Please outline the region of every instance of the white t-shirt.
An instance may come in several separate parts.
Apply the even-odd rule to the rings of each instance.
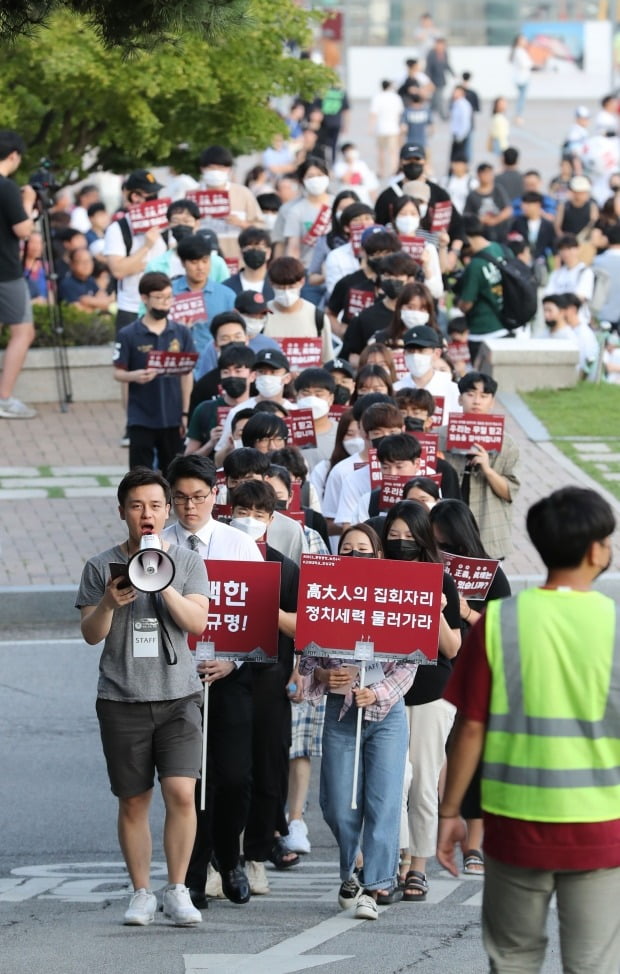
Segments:
[[[138,312],[141,301],[139,293],[139,283],[144,271],[129,275],[118,282],[117,293],[117,304],[120,311]],[[104,254],[107,258],[111,256],[124,257],[129,256],[118,221],[114,221],[106,229],[104,240]],[[165,242],[161,234],[148,252],[146,263],[163,254],[167,248]],[[144,245],[144,234],[132,235],[132,240],[129,255],[133,254]]]
[[[336,524],[349,524],[356,523],[356,514],[360,498],[369,492],[371,487],[370,474],[370,466],[366,465],[349,475],[343,485],[335,519]]]
[[[435,370],[430,381],[424,386],[416,386],[412,377],[408,375],[394,385],[394,392],[404,388],[424,388],[434,396],[444,398],[442,425],[447,425],[449,413],[462,413],[462,408],[458,402],[459,394],[458,387],[447,372]]]
[[[324,517],[334,519],[336,515],[343,484],[348,476],[354,473],[356,464],[367,464],[368,461],[363,459],[360,453],[356,453],[351,456],[344,459],[334,466],[328,476],[326,481],[322,504]]]
[[[375,135],[380,136],[394,136],[400,133],[400,122],[403,110],[403,101],[395,91],[385,90],[375,95],[371,101],[370,114],[376,118],[375,127]]]

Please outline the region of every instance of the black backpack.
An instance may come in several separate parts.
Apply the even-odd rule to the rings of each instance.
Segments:
[[[500,270],[502,284],[503,302],[500,318],[506,330],[512,331],[528,323],[535,316],[537,309],[537,286],[533,271],[523,262],[509,252],[502,258],[495,258],[487,254],[480,255],[482,259],[496,266]]]

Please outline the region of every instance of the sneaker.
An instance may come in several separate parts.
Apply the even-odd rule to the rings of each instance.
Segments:
[[[6,399],[0,399],[0,417],[11,419],[29,419],[37,416],[37,411],[14,397]]]
[[[155,914],[157,907],[157,901],[155,895],[143,887],[135,890],[131,898],[129,906],[124,915],[124,925],[150,925],[154,920]]]
[[[264,895],[269,894],[270,890],[264,863],[262,862],[248,860],[245,864],[246,871],[250,887],[250,890],[253,895]]]
[[[357,905],[358,900],[362,894],[363,890],[359,883],[355,873],[351,878],[343,882],[340,887],[338,895],[338,903],[341,909],[345,910]]]
[[[378,916],[378,907],[374,898],[366,892],[362,892],[358,900],[355,913],[355,919],[377,920]]]
[[[309,854],[311,850],[311,844],[308,838],[308,830],[304,821],[296,819],[289,822],[288,829],[288,835],[282,837],[282,842],[288,851],[303,854]]]
[[[206,895],[212,898],[225,898],[222,887],[221,876],[217,869],[209,863],[207,870],[207,878],[205,890]]]
[[[179,884],[166,886],[163,895],[163,911],[164,915],[171,919],[174,924],[180,926],[184,926],[196,924],[202,922],[202,916],[199,910],[195,908],[191,901],[189,891],[186,886]]]
[[[129,436],[126,431],[119,440],[119,446],[123,448],[129,448],[130,444],[130,440]]]

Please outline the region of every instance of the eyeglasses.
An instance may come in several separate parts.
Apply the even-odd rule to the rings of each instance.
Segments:
[[[173,502],[180,506],[186,506],[190,502],[196,506],[200,506],[204,504],[213,493],[210,489],[208,493],[189,496],[181,493],[176,493],[172,495]]]

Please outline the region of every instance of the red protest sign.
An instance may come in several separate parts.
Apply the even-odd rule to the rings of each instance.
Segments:
[[[194,369],[198,357],[198,353],[183,352],[160,350],[151,350],[148,354],[146,369],[154,369],[161,374],[170,375],[177,375],[189,373]]]
[[[190,649],[194,650],[197,641],[213,641],[217,659],[251,659],[260,660],[277,658],[281,565],[277,562],[248,562],[236,560],[232,561],[209,559],[205,564],[209,579],[209,608],[207,626],[200,637],[189,636]]]
[[[321,365],[322,357],[322,338],[302,338],[286,337],[277,340],[290,365],[291,372],[298,373],[309,367]]]
[[[204,295],[202,291],[192,291],[179,294],[174,297],[171,309],[170,316],[173,320],[178,321],[186,325],[191,325],[198,321],[205,321],[207,318],[207,312]]]
[[[466,342],[451,342],[446,345],[446,353],[448,358],[453,365],[459,364],[460,363],[471,364],[471,358],[468,343]]]
[[[409,371],[406,365],[404,355],[404,348],[393,348],[392,352],[396,374],[398,380],[401,380],[409,376]]]
[[[316,447],[317,443],[313,417],[311,409],[294,410],[286,417],[285,421],[289,430],[292,445],[296,446],[300,448],[307,446]]]
[[[465,599],[483,600],[487,597],[499,564],[498,560],[459,556],[442,551],[441,555],[447,570],[453,579],[455,583],[460,596]]]
[[[439,232],[446,229],[449,225],[451,221],[452,211],[452,205],[450,201],[439,201],[432,206],[431,229],[432,232]]]
[[[302,555],[297,613],[296,648],[310,655],[345,657],[351,656],[358,641],[369,640],[374,644],[375,658],[408,660],[423,663],[435,662],[437,657],[441,608],[443,565],[417,562],[398,562],[382,559],[373,561],[370,572],[368,560],[329,556]]]
[[[374,448],[369,448],[368,452],[369,462],[369,470],[371,490],[375,489],[381,485],[383,477],[382,474],[381,465],[377,457],[377,450]]]
[[[423,258],[425,244],[426,242],[423,238],[402,236],[399,236],[399,240],[401,245],[401,249],[418,262],[421,263]]]
[[[350,240],[353,252],[356,257],[358,257],[361,251],[361,239],[365,229],[366,229],[366,224],[361,224],[355,221],[353,221],[349,226],[350,236]]]
[[[403,498],[403,491],[406,484],[412,479],[411,476],[383,475],[379,500],[379,511],[387,511]]]
[[[232,276],[238,273],[240,269],[241,263],[239,258],[229,257],[225,257],[224,259],[228,269],[230,276]]]
[[[339,421],[344,412],[348,407],[344,405],[331,404],[328,415],[333,420],[337,422]]]
[[[297,510],[297,511],[286,509],[284,509],[279,512],[289,518],[297,522],[303,527],[306,523],[306,516],[304,512]]]
[[[434,429],[441,427],[443,424],[443,418],[445,397],[434,396],[435,404],[435,411],[432,417],[431,428]]]
[[[499,452],[502,448],[504,428],[504,416],[488,414],[456,414],[450,413],[447,432],[446,449],[468,453],[474,444],[480,445],[488,452],[494,451]]]
[[[327,233],[331,224],[331,206],[326,204],[322,204],[318,214],[313,224],[306,233],[302,239],[304,246],[310,247],[314,245],[320,237]]]
[[[224,189],[198,189],[196,190],[189,190],[186,194],[186,198],[193,200],[198,206],[201,217],[216,219],[224,219],[230,215],[230,201],[229,192]]]
[[[424,475],[429,467],[434,471],[436,467],[438,444],[438,435],[416,430],[408,430],[408,434],[417,439],[420,444],[422,451],[420,459],[420,475]]]
[[[226,418],[232,407],[224,405],[217,406],[216,415],[216,420],[217,426],[223,426],[225,422]]]
[[[291,499],[290,510],[295,511],[302,511],[301,494],[301,484],[298,480],[291,484]]]
[[[223,470],[216,471],[216,483],[214,488],[216,496],[213,511],[214,517],[230,517],[232,514],[232,507],[229,503],[228,490],[226,480],[226,475]]]
[[[167,217],[167,210],[172,200],[168,198],[146,201],[139,204],[133,204],[128,207],[127,216],[131,224],[132,231],[135,235],[144,233],[148,230],[154,228],[161,229],[167,226],[168,222]]]
[[[375,300],[375,296],[374,291],[369,291],[358,288],[350,288],[347,295],[346,318],[351,319],[356,316],[368,307],[374,304]]]

